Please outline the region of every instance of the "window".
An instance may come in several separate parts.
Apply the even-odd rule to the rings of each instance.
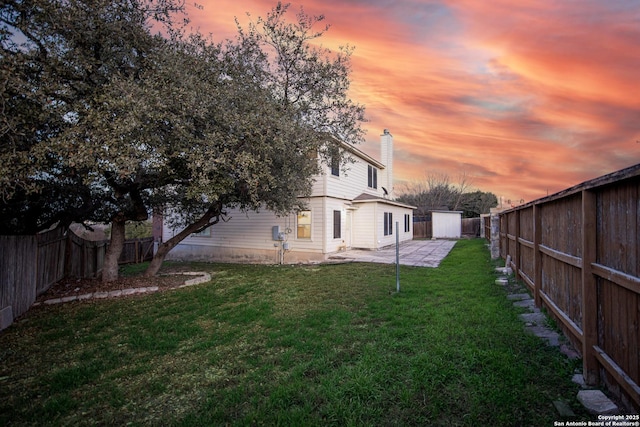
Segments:
[[[333,237],[334,239],[341,238],[341,211],[337,210],[333,210]]]
[[[198,237],[211,237],[211,227],[208,227],[203,230],[199,232],[191,234],[193,235],[191,236]]]
[[[340,159],[339,155],[335,154],[331,156],[331,174],[334,176],[339,176],[340,174]]]
[[[410,232],[410,216],[409,214],[405,214],[404,217],[404,232]]]
[[[297,239],[311,239],[311,211],[299,211],[297,215]]]
[[[388,212],[384,212],[384,234],[385,236],[392,235],[393,233],[392,213]]]
[[[368,187],[371,188],[377,189],[377,168],[374,167],[370,165],[368,165]]]

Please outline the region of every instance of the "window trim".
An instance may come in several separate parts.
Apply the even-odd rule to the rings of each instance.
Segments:
[[[297,212],[296,217],[296,239],[305,240],[311,240],[312,236],[312,225],[313,223],[312,218],[312,214],[311,210],[301,210]],[[301,226],[299,222],[300,214],[304,212],[308,213],[309,220],[309,224],[304,224],[302,225],[306,228],[308,225],[308,237],[300,237],[300,233],[299,231]]]
[[[192,232],[191,237],[202,238],[210,238],[212,235],[211,231],[212,227],[213,226],[210,226],[206,228],[200,231],[201,232],[193,233]]]
[[[333,210],[333,239],[341,239],[341,211],[339,210]]]
[[[340,160],[339,156],[335,155],[334,154],[331,158],[330,165],[331,175],[337,177],[341,176],[340,175]]]
[[[384,226],[384,236],[392,236],[393,234],[393,213],[391,212],[384,212],[384,216],[383,220]]]
[[[372,165],[368,165],[368,188],[377,189],[377,173],[378,169]]]

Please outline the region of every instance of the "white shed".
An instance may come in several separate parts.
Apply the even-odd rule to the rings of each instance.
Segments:
[[[432,211],[432,234],[433,238],[461,238],[462,222],[462,211]]]

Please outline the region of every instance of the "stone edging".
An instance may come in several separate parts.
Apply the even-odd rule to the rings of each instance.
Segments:
[[[513,302],[513,306],[526,309],[530,312],[519,315],[520,320],[524,322],[526,331],[547,341],[547,345],[559,348],[560,352],[570,359],[577,359],[581,357],[570,344],[565,343],[561,344],[562,338],[559,333],[546,326],[546,315],[537,308],[527,289],[522,289],[520,293],[508,293],[506,298]],[[581,389],[576,397],[589,413],[596,415],[612,415],[620,413],[620,408],[600,390],[592,389],[585,385],[582,373],[576,373],[572,378],[573,382],[579,385]],[[516,280],[512,275],[513,271],[507,267],[499,267],[495,269],[497,274],[502,274],[494,281],[498,285],[505,286]],[[572,419],[575,415],[567,403],[561,400],[557,400],[552,402],[561,417]]]
[[[33,306],[37,306],[42,304],[46,305],[50,305],[76,301],[80,301],[92,299],[101,299],[149,293],[160,291],[158,286],[152,286],[150,287],[130,288],[122,290],[107,291],[90,293],[79,295],[75,295],[59,298],[48,299],[41,303],[39,302],[34,303]],[[176,288],[183,288],[210,281],[211,279],[211,274],[204,272],[180,272],[169,274],[178,275],[199,276],[188,280]]]

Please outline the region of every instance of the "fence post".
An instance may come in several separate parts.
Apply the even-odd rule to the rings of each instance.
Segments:
[[[519,241],[521,232],[520,221],[520,216],[522,210],[518,209],[514,211],[515,217],[515,229],[514,233],[515,243],[515,252],[513,256],[514,258],[513,262],[514,264],[514,278],[517,279],[521,278],[520,273],[520,243]]]
[[[496,259],[500,258],[500,221],[500,217],[497,213],[490,215],[490,247],[491,259]]]
[[[72,255],[73,249],[72,232],[67,228],[66,234],[64,260],[64,277],[71,277],[73,270],[73,260]]]
[[[582,190],[582,197],[582,308],[582,323],[583,337],[582,344],[583,366],[583,374],[586,384],[591,385],[597,384],[599,380],[599,367],[594,348],[597,344],[598,318],[597,283],[595,276],[592,271],[592,264],[597,261],[596,235],[597,231],[597,200],[596,195],[593,191]]]
[[[534,246],[534,260],[533,264],[534,268],[534,274],[533,281],[534,287],[533,291],[534,295],[534,303],[536,307],[541,307],[541,298],[540,293],[542,282],[542,267],[540,247],[542,234],[541,223],[541,208],[539,204],[534,204],[533,208]]]

